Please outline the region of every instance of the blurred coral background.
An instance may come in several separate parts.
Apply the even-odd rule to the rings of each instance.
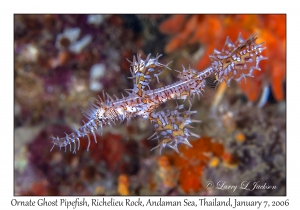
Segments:
[[[164,15],[160,14],[152,15],[95,15],[61,15],[14,15],[14,96],[15,100],[14,115],[15,140],[14,191],[16,195],[286,195],[286,14],[264,15]],[[146,140],[153,133],[152,125],[147,121],[137,118],[128,123],[105,128],[102,136],[97,135],[98,145],[93,142],[87,152],[87,139],[82,137],[80,148],[76,154],[56,147],[50,152],[52,146],[50,136],[61,136],[82,125],[83,116],[81,110],[87,108],[89,102],[101,95],[103,90],[111,95],[121,96],[125,89],[132,88],[129,60],[139,52],[144,57],[151,52],[154,57],[158,52],[164,54],[160,61],[165,64],[174,61],[170,65],[171,69],[182,70],[182,65],[191,67],[201,71],[210,66],[209,54],[215,49],[222,50],[227,36],[234,42],[240,32],[244,39],[257,32],[258,38],[257,43],[265,42],[266,49],[262,52],[269,59],[260,63],[261,71],[255,71],[255,77],[239,83],[233,82],[228,88],[221,84],[214,90],[209,88],[201,99],[193,101],[192,109],[199,112],[192,117],[203,122],[194,125],[193,132],[202,136],[198,139],[190,139],[193,149],[183,145],[179,147],[180,155],[166,148],[161,156],[155,151],[150,151],[158,142]],[[255,182],[277,187],[275,189],[245,190],[221,190],[216,188],[219,181],[225,181],[229,185],[239,185],[244,181],[249,181],[251,186]],[[176,82],[176,73],[166,70],[160,77],[160,83],[150,83],[151,88],[156,88]],[[214,188],[206,187],[209,180],[215,184]]]

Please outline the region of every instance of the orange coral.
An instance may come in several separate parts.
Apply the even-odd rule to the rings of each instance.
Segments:
[[[129,179],[127,175],[123,174],[121,174],[120,176],[119,174],[118,181],[118,193],[121,195],[130,195],[129,188]]]
[[[215,142],[213,142],[212,138],[208,137],[202,137],[190,143],[194,146],[191,148],[181,144],[179,150],[181,151],[181,155],[176,154],[168,156],[170,159],[179,170],[179,179],[180,185],[183,191],[187,193],[199,191],[202,187],[201,179],[202,173],[203,168],[208,165],[211,159],[210,156],[221,158],[224,152],[224,148],[222,144]]]
[[[213,157],[210,162],[209,164],[211,168],[212,167],[213,168],[218,166],[220,161],[219,158],[215,157]]]
[[[166,156],[161,156],[158,160],[159,169],[158,171],[158,175],[163,181],[164,186],[170,188],[172,188],[176,186],[177,184],[177,175],[176,171],[172,165],[171,165],[168,157]]]
[[[235,136],[235,140],[238,142],[243,142],[247,139],[246,138],[244,134],[240,132],[241,133],[237,133]]]
[[[196,63],[195,68],[202,70],[210,65],[210,61],[207,55],[212,53],[214,48],[221,50],[228,35],[234,42],[240,31],[246,39],[251,34],[257,32],[260,38],[258,42],[266,42],[265,46],[267,47],[266,54],[268,58],[268,62],[263,62],[261,66],[262,72],[256,71],[253,78],[249,78],[246,84],[243,80],[240,84],[241,88],[247,96],[249,100],[253,101],[257,100],[261,92],[262,86],[265,85],[264,80],[271,84],[273,94],[277,101],[284,100],[284,95],[283,82],[285,81],[286,73],[285,65],[286,65],[285,49],[286,43],[286,15],[189,15],[174,15],[160,24],[159,30],[163,33],[169,35],[173,34],[173,36],[165,47],[165,52],[168,53],[178,50],[182,47],[198,44],[205,48],[203,57]]]

